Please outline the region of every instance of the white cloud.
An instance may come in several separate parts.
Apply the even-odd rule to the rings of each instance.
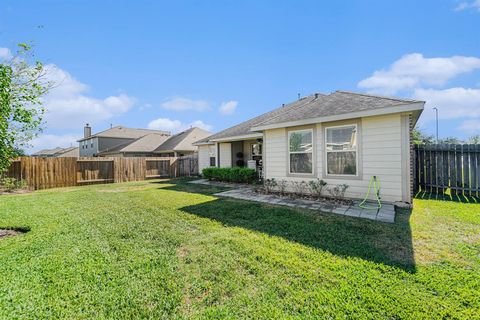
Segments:
[[[431,107],[437,107],[439,111],[439,119],[450,119],[467,117],[469,118],[480,117],[480,89],[476,89],[459,87],[455,87],[442,90],[432,89],[425,89],[419,88],[414,90],[413,94],[413,98],[427,101],[426,107],[422,117],[423,121],[429,120],[433,119],[434,114]]]
[[[187,129],[191,127],[198,127],[207,130],[211,130],[213,126],[206,124],[201,120],[197,120],[187,124],[183,123],[179,120],[172,120],[168,118],[159,118],[152,121],[147,125],[149,129],[170,131],[173,133],[179,132]]]
[[[476,10],[480,11],[480,0],[476,0],[468,2],[465,1],[460,3],[456,6],[455,11],[462,11],[468,9],[478,9]]]
[[[159,118],[149,122],[148,127],[149,129],[158,130],[174,131],[178,131],[181,126],[182,128],[182,124],[181,121],[177,120],[173,120],[166,118]]]
[[[8,60],[12,58],[13,57],[11,52],[10,49],[4,47],[0,47],[0,60]]]
[[[469,119],[471,120],[466,120],[462,122],[458,129],[467,133],[474,134],[480,134],[480,119]]]
[[[230,115],[234,113],[237,107],[238,103],[239,102],[235,101],[231,100],[233,101],[223,102],[219,108],[219,112],[222,114],[226,115]]]
[[[120,115],[125,113],[135,104],[135,99],[125,94],[116,95],[103,98],[96,98],[86,95],[89,86],[80,82],[74,78],[67,72],[54,65],[50,64],[45,66],[47,80],[54,82],[55,86],[43,99],[44,106],[46,109],[45,119],[47,128],[54,128],[59,129],[80,127],[85,123],[95,124]]]
[[[162,108],[169,110],[179,111],[192,110],[197,111],[201,111],[208,110],[210,107],[208,103],[206,101],[202,100],[194,100],[186,98],[180,97],[176,97],[169,100],[168,100],[161,104]]]
[[[44,149],[52,149],[58,147],[63,147],[78,146],[77,140],[82,137],[80,135],[70,134],[60,135],[46,134],[42,134],[37,137],[30,142],[32,148],[27,151],[31,152],[35,152]]]
[[[405,55],[391,65],[388,69],[384,69],[374,72],[373,75],[359,82],[358,86],[365,89],[370,92],[384,94],[395,94],[402,90],[412,89],[423,86],[432,86],[436,87],[444,85],[447,81],[461,74],[470,72],[476,69],[480,69],[480,58],[475,57],[455,56],[444,58],[426,58],[421,54],[415,53]]]
[[[200,120],[196,120],[187,125],[187,128],[193,127],[197,127],[208,131],[211,131],[213,127],[211,125],[207,124]]]

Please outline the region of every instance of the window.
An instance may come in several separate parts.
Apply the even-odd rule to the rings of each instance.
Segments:
[[[262,154],[262,144],[260,143],[253,143],[251,146],[251,150],[252,156],[261,156]]]
[[[301,130],[297,131],[292,131],[288,133],[289,151],[289,172],[293,174],[313,174],[313,130]]]
[[[211,168],[216,166],[216,150],[215,145],[209,145],[209,158]]]
[[[327,174],[334,175],[357,175],[358,160],[357,153],[357,125],[348,125],[346,126],[342,126],[326,128],[325,135],[326,139],[325,143],[326,149],[326,168]]]

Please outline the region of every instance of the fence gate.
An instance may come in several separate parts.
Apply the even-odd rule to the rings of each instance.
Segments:
[[[421,191],[432,193],[443,193],[449,188],[452,195],[462,195],[476,197],[480,197],[480,145],[466,144],[444,144],[440,145],[414,145],[414,187],[416,192]]]

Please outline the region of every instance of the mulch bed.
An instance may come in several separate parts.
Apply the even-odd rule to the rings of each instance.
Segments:
[[[14,236],[20,234],[20,232],[19,231],[4,229],[0,229],[0,239],[5,238],[3,237]]]
[[[19,228],[10,228],[4,229],[0,228],[0,239],[2,239],[11,236],[15,236],[24,233],[28,232],[30,230],[29,228],[21,227]]]
[[[22,194],[29,193],[32,191],[27,189],[22,189],[11,191],[7,191],[3,189],[0,189],[0,195],[5,195]]]

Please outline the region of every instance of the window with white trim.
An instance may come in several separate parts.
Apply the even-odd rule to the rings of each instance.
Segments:
[[[357,125],[346,125],[344,126],[326,127],[325,132],[326,167],[326,171],[328,175],[350,175],[356,176],[358,172],[358,153]]]
[[[216,149],[215,145],[210,145],[208,146],[209,156],[209,163],[211,167],[215,167],[216,165]]]
[[[289,173],[294,174],[313,174],[313,130],[305,130],[291,131],[288,133],[289,155]]]

